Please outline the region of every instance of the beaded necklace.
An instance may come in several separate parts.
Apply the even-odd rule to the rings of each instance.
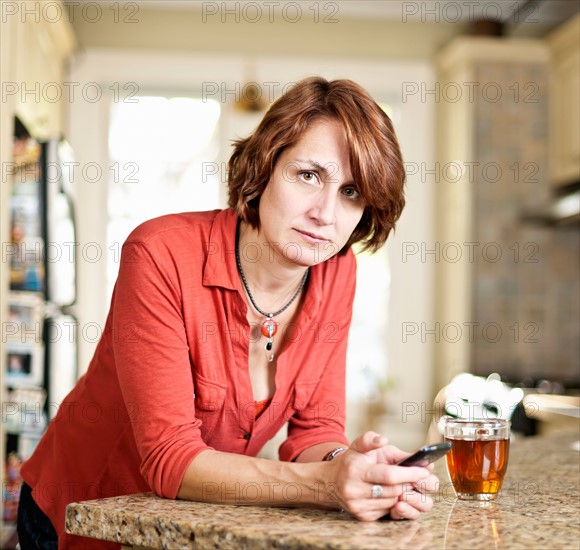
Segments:
[[[266,356],[269,362],[273,362],[274,358],[273,347],[273,339],[277,332],[279,323],[274,320],[274,318],[284,312],[296,299],[302,290],[308,278],[309,272],[309,268],[307,268],[299,287],[288,303],[276,312],[270,313],[263,311],[256,303],[250,290],[242,268],[239,252],[239,222],[236,234],[236,241],[235,252],[237,265],[239,274],[245,289],[254,308],[262,315],[266,317],[261,326],[262,335],[268,339],[264,348]]]

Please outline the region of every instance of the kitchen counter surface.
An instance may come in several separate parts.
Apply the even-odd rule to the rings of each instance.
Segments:
[[[242,548],[329,549],[442,548],[472,549],[509,548],[580,548],[580,453],[572,447],[580,438],[580,432],[528,438],[519,437],[511,444],[508,471],[501,496],[495,501],[482,504],[456,500],[446,472],[444,459],[437,463],[436,471],[441,481],[441,490],[434,496],[435,504],[433,510],[415,521],[383,521],[371,523],[358,522],[345,513],[302,509],[217,505],[162,499],[147,493],[70,504],[67,508],[66,528],[69,533],[117,542],[130,546],[161,548],[237,549]]]

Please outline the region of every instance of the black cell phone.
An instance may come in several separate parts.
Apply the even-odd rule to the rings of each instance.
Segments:
[[[443,442],[441,443],[424,446],[402,461],[396,464],[400,466],[417,466],[424,467],[445,455],[452,447],[452,442]]]

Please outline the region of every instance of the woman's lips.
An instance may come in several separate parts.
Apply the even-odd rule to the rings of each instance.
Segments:
[[[300,234],[302,238],[308,242],[316,244],[319,244],[324,243],[329,241],[325,238],[317,235],[299,230],[294,230],[296,231]]]

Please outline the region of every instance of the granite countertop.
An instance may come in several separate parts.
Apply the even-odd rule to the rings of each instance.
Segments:
[[[358,522],[345,513],[303,509],[218,505],[162,499],[150,493],[73,503],[67,507],[66,530],[70,533],[131,545],[158,548],[238,549],[243,548],[327,549],[444,548],[452,549],[529,548],[580,548],[580,453],[571,446],[580,439],[580,431],[561,435],[518,438],[512,443],[507,476],[501,496],[491,503],[475,503],[456,500],[446,472],[444,460],[437,462],[436,469],[441,481],[441,490],[435,496],[433,510],[415,521],[383,521],[371,523]]]

